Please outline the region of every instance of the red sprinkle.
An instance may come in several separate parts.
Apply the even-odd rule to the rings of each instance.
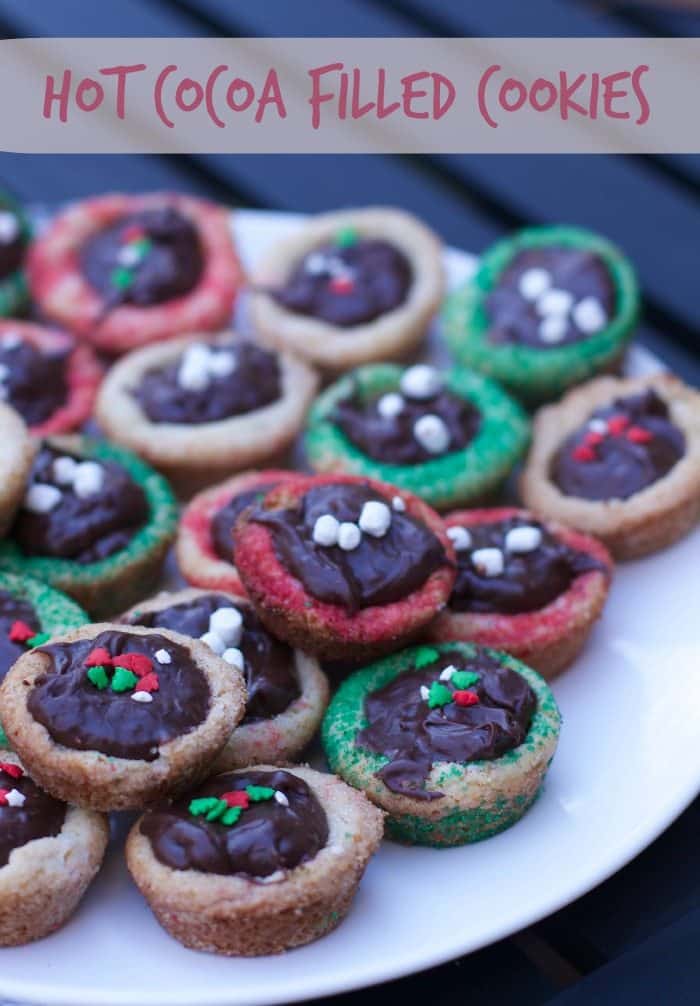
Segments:
[[[625,431],[630,424],[629,418],[623,414],[616,414],[608,419],[608,428],[610,433],[615,436],[620,435]]]
[[[453,692],[453,700],[455,704],[461,707],[468,707],[479,703],[479,696],[474,691],[468,690],[457,690]]]
[[[329,288],[333,293],[342,294],[351,293],[355,285],[352,279],[340,276],[330,280],[329,284]]]
[[[596,458],[596,454],[592,447],[582,444],[581,444],[572,451],[572,456],[574,460],[585,463],[594,461]]]
[[[220,798],[226,802],[229,807],[240,807],[246,810],[249,806],[250,800],[248,795],[245,790],[239,790],[235,791],[230,791],[222,794]]]
[[[584,440],[584,444],[588,446],[593,447],[597,446],[603,442],[605,438],[603,434],[593,431],[589,431],[585,436]]]
[[[13,622],[9,630],[8,635],[9,639],[14,642],[25,642],[37,634],[26,622],[19,620]]]
[[[6,789],[0,789],[0,805],[4,806],[7,805],[7,796],[10,791]]]
[[[107,649],[101,647],[97,647],[90,652],[85,660],[85,665],[89,667],[96,666],[111,666],[112,662],[112,658]]]
[[[131,653],[132,654],[123,654],[114,659],[115,664],[131,671],[139,677],[143,677],[150,674],[153,669],[153,664],[151,660],[147,655]]]
[[[123,242],[131,242],[140,240],[146,237],[146,233],[141,226],[134,224],[127,227],[123,230],[121,235]]]
[[[626,431],[626,436],[628,440],[634,443],[643,444],[650,442],[653,438],[653,434],[648,430],[639,426],[632,426]]]
[[[15,779],[21,778],[24,774],[23,769],[19,766],[13,763],[0,762],[0,770]]]
[[[159,690],[159,681],[157,673],[149,673],[141,677],[133,691],[153,692]],[[135,670],[134,673],[138,673]]]

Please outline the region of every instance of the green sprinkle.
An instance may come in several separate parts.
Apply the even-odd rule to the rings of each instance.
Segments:
[[[133,283],[133,274],[129,269],[121,267],[113,269],[110,275],[110,283],[116,288],[120,290],[125,290]]]
[[[356,228],[349,226],[343,228],[338,231],[335,240],[336,245],[341,248],[346,247],[350,247],[356,244],[360,238]]]
[[[246,791],[251,801],[256,802],[272,799],[274,796],[275,792],[274,788],[262,786],[255,786],[251,785],[246,787]]]
[[[428,698],[428,704],[429,708],[443,707],[452,701],[452,691],[445,685],[438,681],[434,681],[430,687]]]
[[[457,671],[452,675],[451,684],[458,690],[468,689],[479,680],[479,674],[475,672],[463,671]]]
[[[242,807],[229,807],[221,817],[221,823],[226,826],[232,826],[237,822],[241,815],[242,811]]]
[[[138,251],[142,258],[151,250],[152,242],[149,238],[145,237],[133,242],[133,247]]]
[[[134,688],[138,681],[138,677],[133,673],[125,668],[121,667],[116,667],[112,678],[111,685],[112,690],[116,692],[125,692]]]
[[[205,819],[210,822],[216,821],[223,816],[228,808],[227,804],[224,800],[216,799],[216,802],[205,815]]]
[[[103,665],[97,665],[96,666],[90,667],[87,672],[87,678],[94,686],[100,690],[107,688],[109,684],[109,678]]]
[[[188,807],[189,813],[194,816],[201,816],[206,814],[219,804],[219,802],[223,802],[214,797],[205,797],[201,798],[196,798],[191,801]]]
[[[27,641],[27,647],[33,648],[42,645],[48,641],[51,637],[50,633],[44,632],[40,632],[31,637]]]
[[[417,648],[413,661],[415,669],[420,669],[433,663],[440,657],[438,651],[433,648],[425,646]]]
[[[8,739],[4,729],[0,725],[0,746],[4,747],[9,748],[11,747]]]

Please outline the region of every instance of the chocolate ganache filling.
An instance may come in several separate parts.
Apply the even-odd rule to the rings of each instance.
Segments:
[[[339,327],[348,327],[366,324],[399,307],[405,302],[412,282],[412,268],[401,251],[386,241],[360,238],[349,234],[347,244],[328,244],[311,251],[295,267],[284,286],[271,292],[278,303],[293,312],[313,317]]]
[[[606,571],[603,564],[585,552],[571,548],[540,523],[519,517],[512,517],[499,522],[474,524],[464,528],[447,529],[455,544],[457,559],[457,576],[449,604],[450,609],[459,612],[517,614],[539,610],[567,591],[576,578],[590,571]],[[496,568],[480,560],[484,549],[495,550]]]
[[[196,226],[173,207],[162,207],[127,215],[97,233],[86,241],[80,252],[80,265],[84,275],[93,288],[102,296],[108,308],[127,302],[144,308],[188,294],[196,285],[202,274],[204,259]]]
[[[627,499],[664,477],[685,454],[685,435],[671,420],[667,404],[652,387],[639,393],[617,399],[609,405],[595,411],[586,423],[564,441],[552,460],[549,476],[565,495],[597,501],[613,499]]]
[[[0,339],[0,397],[18,412],[29,426],[41,424],[65,404],[68,393],[66,378],[66,368],[70,352],[44,352],[19,336],[7,331]]]
[[[0,867],[7,865],[12,851],[25,845],[32,840],[57,836],[63,827],[66,813],[66,805],[50,796],[42,790],[16,765],[0,761],[0,790],[5,794],[0,809]]]
[[[94,638],[68,643],[47,644],[36,651],[50,656],[51,668],[38,677],[28,698],[27,707],[33,718],[43,724],[55,742],[71,749],[97,751],[115,757],[153,761],[159,757],[159,746],[195,729],[207,718],[210,705],[210,689],[205,675],[193,661],[187,649],[156,633],[143,636],[109,629]],[[152,697],[147,702],[133,699],[144,691]],[[165,653],[170,661],[162,660]]]
[[[243,630],[238,646],[244,657],[244,672],[247,694],[246,713],[243,722],[250,722],[275,716],[283,712],[301,694],[294,667],[294,655],[290,647],[271,636],[265,629],[252,608],[246,604],[237,608],[243,619]],[[224,595],[206,594],[157,611],[141,612],[131,617],[131,623],[149,627],[170,629],[197,639],[209,631],[211,615],[219,609],[232,607],[232,600]]]
[[[39,451],[32,470],[28,491],[13,527],[12,536],[25,554],[68,559],[84,564],[104,559],[125,548],[139,529],[147,522],[149,515],[148,503],[141,487],[134,482],[122,466],[112,461],[89,461],[45,445]]]
[[[203,343],[195,343],[177,360],[165,367],[147,372],[133,393],[150,421],[158,423],[200,424],[219,421],[259,409],[279,399],[281,392],[281,376],[277,355],[246,341],[239,340],[210,347]]]
[[[603,260],[593,253],[573,248],[551,246],[525,250],[516,255],[486,298],[485,309],[490,323],[489,338],[494,343],[518,344],[539,349],[576,343],[587,338],[606,327],[615,312],[616,297],[611,275]]]
[[[387,757],[389,761],[376,774],[391,791],[418,799],[438,799],[442,793],[426,791],[425,784],[434,763],[445,762],[467,763],[472,761],[496,759],[521,744],[527,735],[537,702],[535,694],[523,677],[483,652],[470,659],[457,652],[439,655],[434,650],[436,659],[421,669],[403,673],[384,687],[366,696],[364,710],[368,726],[357,733],[355,745]],[[448,668],[457,671],[451,679],[441,681],[441,673]]]
[[[214,515],[211,524],[211,536],[214,549],[219,557],[228,562],[233,562],[233,529],[241,513],[248,507],[261,501],[267,492],[271,491],[277,484],[268,482],[244,491],[236,495]]]
[[[208,873],[228,875],[242,874],[254,878],[266,878],[279,871],[290,870],[314,858],[327,844],[329,831],[326,815],[316,796],[304,780],[286,771],[245,770],[216,776],[188,796],[163,807],[147,811],[140,824],[140,831],[149,839],[155,857],[163,864],[177,870],[193,869]],[[252,799],[238,804],[245,807],[233,825],[222,824],[221,819],[208,822],[203,814],[196,815],[190,812],[193,801],[217,798],[233,793],[244,794],[248,787],[253,787]],[[264,795],[256,787],[271,791]]]
[[[270,510],[259,507],[252,512],[250,519],[270,528],[276,553],[281,563],[302,582],[307,592],[320,601],[343,606],[350,613],[369,606],[389,604],[401,600],[423,585],[432,573],[447,562],[442,544],[427,527],[406,513],[391,510],[390,524],[381,537],[362,532],[358,525],[365,504],[372,500],[387,505],[385,499],[367,485],[338,483],[311,488],[293,508]],[[345,548],[338,544],[318,544],[314,534],[318,518],[331,516],[343,530],[344,525],[354,525],[353,537],[358,543],[353,548]]]
[[[474,438],[481,424],[481,414],[474,405],[441,387],[434,395],[420,400],[402,396],[400,410],[398,393],[376,396],[365,401],[358,391],[337,403],[330,416],[352,443],[368,456],[378,461],[399,465],[411,465],[434,459],[438,455],[462,450]],[[429,434],[422,434],[420,421],[430,416],[441,421],[441,437],[432,444]],[[397,405],[385,407],[387,400],[394,400]]]
[[[41,632],[41,625],[38,617],[31,603],[25,599],[13,595],[8,591],[0,590],[0,681],[2,681],[12,666],[27,650],[25,643],[20,637],[14,641],[11,637],[11,631],[14,624],[19,621],[36,633]]]

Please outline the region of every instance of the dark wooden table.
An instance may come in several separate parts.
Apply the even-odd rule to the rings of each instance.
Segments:
[[[688,381],[700,385],[700,156],[629,157],[513,156],[373,157],[237,156],[156,157],[4,155],[0,155],[0,183],[26,201],[50,203],[112,189],[132,191],[172,187],[239,205],[313,212],[344,205],[386,202],[404,206],[426,219],[451,244],[477,251],[508,230],[531,222],[568,221],[602,231],[619,243],[637,264],[645,292],[644,322],[639,338]],[[596,890],[536,926],[460,961],[384,986],[340,997],[337,1002],[368,1003],[424,998],[437,1006],[460,999],[506,1006],[554,1003],[558,1006],[700,1003],[700,802],[696,801],[672,827],[636,860]],[[313,35],[402,36],[559,36],[700,35],[700,11],[689,1],[682,10],[665,4],[559,0],[127,0],[88,2],[84,0],[0,0],[0,31],[3,37],[34,35],[196,36]]]

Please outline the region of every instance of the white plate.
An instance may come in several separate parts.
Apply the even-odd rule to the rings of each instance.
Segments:
[[[521,822],[505,833],[475,846],[449,850],[412,849],[386,843],[368,869],[350,916],[335,932],[318,942],[276,958],[232,960],[185,950],[161,930],[129,879],[118,842],[114,843],[104,868],[75,917],[60,932],[36,944],[0,951],[0,995],[14,1001],[69,1006],[224,1006],[282,1003],[339,992],[407,974],[483,947],[555,911],[607,878],[648,845],[695,798],[700,782],[697,719],[700,697],[697,572],[700,567],[700,528],[693,535],[657,556],[622,566],[617,573],[608,606],[581,660],[553,686],[564,718],[560,745],[541,798]],[[248,262],[297,219],[255,212],[236,215],[236,229]],[[452,277],[468,275],[474,257],[450,250],[446,258]],[[632,352],[633,370],[649,370],[657,364],[646,352]]]

